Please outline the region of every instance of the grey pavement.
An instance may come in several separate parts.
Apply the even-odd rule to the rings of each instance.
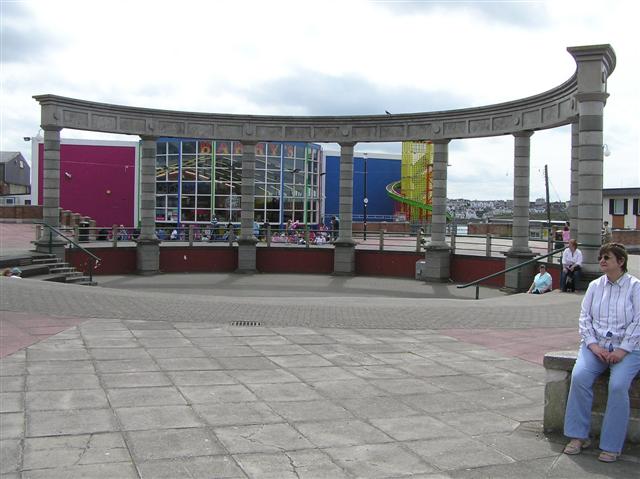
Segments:
[[[572,457],[562,455],[563,437],[543,435],[541,428],[545,371],[542,366],[448,334],[452,330],[497,329],[508,335],[576,328],[580,294],[506,295],[483,289],[479,302],[456,295],[465,294],[448,285],[430,285],[408,280],[291,275],[204,275],[188,274],[145,277],[103,277],[100,288],[0,278],[2,315],[29,314],[85,318],[85,322],[0,359],[1,478],[19,478],[519,478],[638,477],[640,451],[633,447],[615,464],[598,463],[594,450]],[[260,322],[261,326],[233,326],[236,321]]]

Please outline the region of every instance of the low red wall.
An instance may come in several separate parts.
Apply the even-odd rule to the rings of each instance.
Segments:
[[[495,273],[505,268],[505,260],[502,258],[491,258],[474,256],[460,255],[453,255],[451,259],[450,270],[450,277],[454,282],[462,284],[474,281],[481,277]],[[501,275],[482,283],[483,286],[487,286],[504,287],[504,275]]]
[[[87,249],[92,253],[101,259],[98,266],[93,272],[94,275],[103,275],[134,274],[137,270],[137,259],[135,247],[120,247],[118,248],[99,248]],[[77,250],[67,250],[66,255],[66,260],[73,266],[80,271],[87,271],[88,260],[88,256],[82,252]]]
[[[188,272],[231,272],[236,270],[238,266],[237,257],[237,248],[219,247],[196,247],[190,248],[187,246],[183,247],[160,247],[160,270],[165,273]]]
[[[292,248],[275,248],[258,248],[256,255],[256,267],[258,271],[265,273],[298,273],[321,274],[329,274],[333,273],[334,265],[334,253],[333,249],[324,248],[320,249]]]
[[[355,259],[355,274],[360,275],[381,276],[402,277],[415,278],[415,266],[416,262],[424,258],[423,254],[411,252],[378,251],[370,250],[356,250]]]
[[[334,250],[326,248],[319,249],[293,248],[256,248],[256,268],[261,273],[333,274]],[[169,246],[160,248],[160,270],[167,273],[190,272],[233,272],[238,268],[237,248]],[[365,276],[398,277],[415,278],[415,262],[425,258],[423,254],[408,252],[365,250],[355,250],[355,274]],[[451,260],[450,276],[453,282],[462,284],[499,271],[505,268],[505,260],[501,258],[492,258],[464,255],[452,255]],[[137,270],[136,247],[120,247],[116,248],[94,248],[89,251],[102,259],[98,267],[93,271],[95,275],[135,274]],[[67,261],[81,271],[86,271],[87,257],[84,253],[67,250]],[[558,264],[552,264],[547,267],[553,279],[553,288],[559,288],[560,270]],[[504,287],[504,274],[483,283],[483,286]]]

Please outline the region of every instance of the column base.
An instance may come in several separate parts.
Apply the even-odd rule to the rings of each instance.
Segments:
[[[352,240],[342,240],[338,239],[334,244],[334,268],[333,275],[355,275],[355,247],[356,243]]]
[[[518,269],[505,273],[505,281],[503,289],[504,291],[513,293],[524,292],[528,291],[531,284],[536,273],[536,263],[532,263]],[[530,260],[536,256],[531,252],[506,252],[505,269],[513,267]]]
[[[53,240],[51,243],[47,240],[39,240],[34,243],[36,252],[48,254],[53,254],[62,261],[66,261],[66,242]]]
[[[429,282],[448,282],[450,279],[450,266],[451,252],[449,246],[445,244],[443,245],[436,245],[430,244],[426,246],[425,260],[421,260],[416,263],[416,270],[415,279]]]
[[[160,272],[159,265],[159,245],[162,241],[155,239],[140,239],[136,241],[137,273],[141,275],[152,275]]]
[[[252,274],[256,272],[256,258],[257,240],[254,236],[249,238],[242,238],[238,239],[238,266],[236,273]]]

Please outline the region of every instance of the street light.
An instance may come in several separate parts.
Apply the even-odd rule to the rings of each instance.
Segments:
[[[367,190],[367,164],[368,154],[363,152],[364,173],[363,180],[364,178],[363,199],[363,223],[364,239],[366,242],[367,236],[367,207],[368,203]]]

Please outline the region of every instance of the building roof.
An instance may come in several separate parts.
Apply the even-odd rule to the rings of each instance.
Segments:
[[[640,196],[640,187],[635,188],[607,188],[603,189],[603,196],[608,197],[621,197]]]
[[[0,151],[0,163],[6,163],[16,158],[21,159],[22,161],[26,161],[25,160],[21,153],[16,151]]]

